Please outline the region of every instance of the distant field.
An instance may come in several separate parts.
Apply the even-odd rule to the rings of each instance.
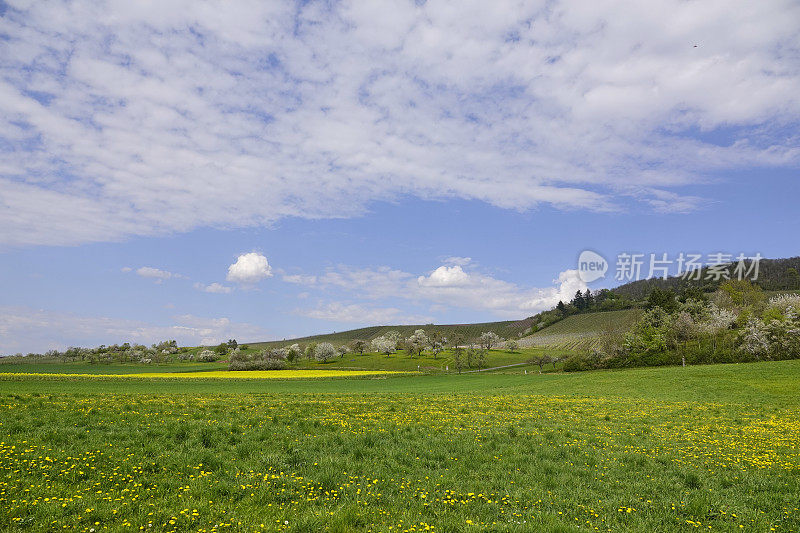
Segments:
[[[49,379],[0,380],[0,530],[7,531],[408,531],[690,531],[800,531],[800,395],[800,361],[783,362],[538,375],[534,373],[390,376],[380,379],[280,380],[113,378],[99,380],[50,375]]]
[[[609,331],[623,332],[629,329],[641,314],[641,310],[637,309],[621,310],[573,315],[533,334],[520,339],[520,345],[526,347],[544,347],[563,350],[586,350],[597,346],[599,336],[604,332]]]

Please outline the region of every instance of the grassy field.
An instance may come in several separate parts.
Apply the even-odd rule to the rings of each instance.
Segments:
[[[288,365],[290,369],[316,370],[336,370],[340,369],[374,371],[422,371],[427,372],[456,371],[451,350],[446,350],[435,357],[429,353],[412,356],[403,351],[388,356],[384,354],[368,353],[361,355],[350,353],[324,363],[303,358]],[[207,363],[181,362],[175,363],[153,364],[122,363],[52,362],[35,365],[36,372],[57,373],[121,374],[140,373],[188,373],[222,371],[227,369],[227,362]],[[487,355],[484,367],[493,367],[527,362],[542,354],[558,357],[568,356],[573,352],[550,348],[534,348],[511,351],[500,349],[491,350]],[[31,372],[32,365],[28,363],[0,363],[0,373],[15,372]],[[465,366],[464,371],[478,369],[476,361],[472,361],[470,366]],[[258,350],[250,347],[248,351],[254,354]]]
[[[527,347],[543,347],[561,350],[587,350],[595,347],[601,334],[608,331],[621,332],[627,331],[640,316],[642,310],[636,309],[612,311],[573,315],[520,340],[520,345]]]
[[[459,375],[445,374],[305,380],[131,378],[124,375],[102,379],[74,376],[0,376],[0,530],[9,531],[425,531],[620,531],[662,531],[706,529],[729,531],[800,531],[800,361],[540,375],[519,367],[498,373]]]

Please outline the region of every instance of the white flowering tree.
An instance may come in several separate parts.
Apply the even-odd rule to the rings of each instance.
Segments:
[[[388,356],[396,351],[397,341],[394,339],[388,338],[385,336],[379,336],[372,340],[371,345],[374,352],[385,354],[388,358]]]
[[[767,358],[770,351],[770,347],[769,336],[763,322],[757,318],[750,318],[741,334],[741,349],[757,359]]]
[[[205,349],[197,354],[196,360],[200,362],[213,362],[218,360],[218,354],[211,350]]]
[[[294,361],[302,357],[302,351],[298,343],[294,343],[286,349],[286,359],[290,361]]]
[[[338,350],[331,343],[323,342],[316,345],[314,352],[315,359],[319,361],[324,363],[337,357],[339,354]]]
[[[489,350],[501,342],[502,339],[494,332],[484,332],[480,337],[480,344],[484,349]]]
[[[719,335],[724,331],[730,329],[735,323],[738,317],[736,313],[730,310],[719,307],[712,303],[709,307],[707,314],[703,321],[699,324],[700,330],[710,335],[712,339],[712,353],[716,354]]]
[[[800,313],[800,295],[794,294],[782,294],[770,298],[765,311],[765,320],[767,321],[772,318],[783,318],[788,310],[791,310],[795,313]]]
[[[447,343],[447,339],[443,337],[439,337],[441,338],[432,339],[430,343],[430,348],[434,358],[438,358],[438,356],[444,349]]]
[[[428,347],[429,343],[429,339],[424,330],[418,329],[410,337],[406,339],[406,346],[412,358],[416,352],[417,355],[421,355],[422,351]]]

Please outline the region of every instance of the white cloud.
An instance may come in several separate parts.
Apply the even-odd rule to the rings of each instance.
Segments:
[[[343,290],[350,296],[370,300],[404,301],[420,304],[432,304],[431,309],[456,308],[483,311],[505,318],[522,318],[553,307],[560,300],[570,301],[577,290],[585,290],[588,286],[579,278],[577,270],[562,271],[549,287],[525,287],[474,271],[469,273],[459,266],[442,265],[427,276],[417,276],[384,266],[373,269],[352,269],[342,265],[319,276],[303,276],[302,279],[315,280],[308,287],[326,291]]]
[[[317,281],[317,276],[308,276],[297,274],[292,274],[290,275],[284,275],[282,278],[283,281],[290,283],[306,285],[314,285]]]
[[[2,306],[0,310],[0,354],[42,352],[51,349],[63,349],[70,345],[87,347],[128,341],[147,345],[167,339],[175,339],[182,345],[217,344],[232,337],[245,342],[263,341],[275,336],[262,328],[251,324],[233,322],[227,318],[209,318],[186,315],[173,317],[173,324],[161,325],[139,321],[100,317],[80,316],[75,314],[18,307]]]
[[[418,282],[421,286],[438,287],[449,287],[466,285],[470,279],[468,275],[464,272],[461,266],[456,265],[451,267],[445,266],[440,266],[428,276],[418,276]]]
[[[229,266],[226,279],[231,282],[241,283],[247,285],[252,285],[264,279],[272,276],[272,270],[265,256],[255,252],[239,255],[236,262]]]
[[[433,318],[429,316],[409,314],[393,307],[383,308],[364,306],[360,304],[345,304],[338,302],[331,302],[326,304],[321,304],[313,309],[305,309],[295,310],[296,314],[310,318],[338,322],[355,323],[367,325],[421,324],[433,322]]]
[[[624,4],[593,0],[547,3],[404,3],[378,8],[365,4],[257,3],[241,9],[234,4],[200,6],[182,1],[162,1],[157,11],[137,5],[78,2],[11,4],[0,21],[0,222],[0,245],[69,244],[184,231],[199,227],[264,226],[289,215],[313,218],[358,216],[373,202],[409,194],[424,198],[464,198],[512,209],[527,209],[542,205],[610,211],[633,200],[662,211],[691,211],[706,201],[682,189],[728,170],[748,166],[798,166],[800,153],[795,132],[800,116],[800,73],[796,32],[800,9],[796,2],[688,2],[668,0]]]
[[[413,293],[415,298],[455,307],[489,311],[499,316],[511,318],[522,318],[553,307],[560,300],[570,300],[577,290],[586,290],[586,284],[579,278],[577,270],[568,270],[560,273],[553,286],[541,288],[527,288],[486,275],[478,273],[464,273],[463,277],[458,273],[458,283],[446,283],[445,279],[451,276],[441,276],[439,280],[431,280],[436,273],[441,271],[441,267],[430,276],[419,278],[417,290]]]
[[[171,272],[151,267],[144,266],[137,269],[136,274],[142,277],[151,278],[156,279],[158,282],[175,277],[183,277]]]
[[[222,294],[227,294],[233,291],[232,287],[225,286],[221,284],[216,282],[206,285],[198,282],[194,284],[194,288],[204,292]]]
[[[472,259],[469,257],[452,256],[444,259],[443,264],[450,265],[465,266],[471,263]]]

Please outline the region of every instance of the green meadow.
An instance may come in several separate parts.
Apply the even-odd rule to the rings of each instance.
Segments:
[[[592,531],[796,531],[800,530],[800,360],[750,364],[651,368],[576,373],[538,372],[538,367],[527,366],[463,375],[437,373],[336,379],[256,379],[180,378],[185,365],[174,365],[175,378],[129,378],[113,365],[102,365],[102,374],[119,373],[118,377],[98,379],[62,369],[46,379],[21,373],[42,371],[47,365],[4,366],[0,382],[0,530],[9,531]]]

